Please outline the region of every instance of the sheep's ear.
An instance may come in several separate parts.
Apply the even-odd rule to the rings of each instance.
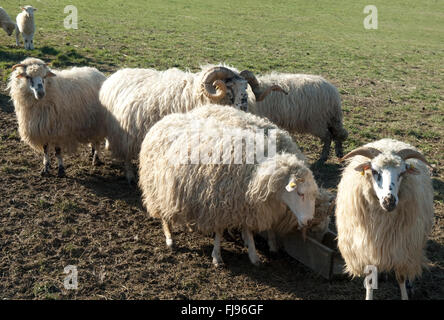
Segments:
[[[54,72],[48,71],[48,74],[47,72],[46,77],[54,77],[57,75],[53,73]]]
[[[15,77],[18,78],[25,78],[25,74],[21,73],[22,74],[19,74]]]
[[[37,11],[37,8],[33,8],[33,11]]]
[[[366,169],[367,170],[371,168],[371,163],[369,162],[364,162],[366,163],[361,164],[354,168],[357,171],[361,172],[362,175],[364,175]]]
[[[24,7],[20,7],[22,8],[20,9],[24,11],[26,9]]]
[[[413,166],[412,164],[408,164],[407,166],[406,164],[406,173],[417,175],[420,174],[420,171]]]

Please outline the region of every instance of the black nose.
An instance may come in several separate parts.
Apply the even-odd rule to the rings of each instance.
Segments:
[[[40,99],[44,97],[45,96],[45,92],[43,91],[38,91],[37,94],[39,98]]]
[[[388,211],[393,211],[396,207],[396,199],[391,193],[390,195],[384,198],[383,201],[383,208]]]

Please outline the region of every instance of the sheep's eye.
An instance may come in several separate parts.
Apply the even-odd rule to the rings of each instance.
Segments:
[[[375,170],[372,169],[372,173],[375,178],[378,182],[381,180],[381,176],[379,172]]]

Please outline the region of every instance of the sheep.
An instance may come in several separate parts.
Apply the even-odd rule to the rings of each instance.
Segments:
[[[332,209],[334,205],[334,197],[332,193],[323,188],[319,188],[319,192],[315,201],[315,210],[314,217],[306,227],[302,229],[304,239],[306,232],[315,239],[321,242],[328,230],[331,218]],[[277,252],[278,250],[276,235],[282,236],[300,228],[297,220],[290,213],[288,208],[281,219],[277,219],[277,221],[267,233],[268,247],[271,252]]]
[[[106,110],[100,104],[98,94],[101,85],[107,78],[95,68],[85,67],[75,67],[71,69],[59,71],[51,70],[42,60],[34,58],[27,58],[19,64],[15,65],[9,79],[7,88],[13,101],[18,121],[18,128],[21,139],[34,150],[44,154],[42,176],[49,176],[50,162],[48,151],[50,147],[54,146],[58,164],[58,177],[65,176],[65,170],[63,165],[62,152],[71,153],[75,151],[80,143],[92,143],[93,164],[100,164],[99,151],[100,142],[104,140],[106,132],[103,124]]]
[[[348,132],[343,126],[343,119],[340,96],[337,89],[329,82],[320,76],[301,74],[273,73],[256,78],[250,71],[243,71],[240,75],[248,80],[255,97],[266,87],[275,86],[289,94],[271,93],[266,100],[257,101],[249,94],[248,111],[260,116],[266,117],[291,133],[308,133],[320,138],[323,143],[323,147],[319,161],[321,163],[325,162],[329,157],[331,141],[335,141],[336,156],[342,157],[343,153],[342,142],[348,137]]]
[[[16,18],[17,26],[15,35],[16,37],[16,45],[19,46],[20,44],[19,39],[19,35],[22,34],[24,41],[24,48],[27,50],[34,50],[34,45],[33,40],[35,31],[34,12],[38,10],[30,6],[24,6],[26,7],[21,7],[22,11],[18,14]]]
[[[216,115],[205,110],[206,106],[184,114],[177,113],[166,116],[151,128],[143,141],[139,157],[139,186],[142,191],[142,201],[151,217],[160,218],[168,247],[172,247],[171,225],[191,225],[204,234],[215,234],[212,256],[214,265],[218,266],[223,263],[220,251],[220,241],[224,230],[241,229],[248,248],[249,260],[256,265],[260,262],[255,249],[253,233],[268,230],[283,214],[288,206],[296,217],[300,225],[305,226],[314,216],[314,204],[318,189],[312,173],[303,160],[299,159],[297,155],[287,152],[270,153],[269,145],[275,135],[270,130],[258,134],[262,128],[258,127],[253,130],[252,121],[245,119],[244,126],[239,126],[247,113],[229,107],[230,112],[236,111],[232,116],[235,125],[229,125],[225,120],[219,121]],[[268,151],[268,157],[259,162],[257,157],[252,161],[248,161],[247,141],[254,141],[257,136],[256,147]],[[241,161],[236,162],[233,148],[241,146]],[[193,154],[201,156],[197,161]],[[285,148],[285,143],[281,142],[281,147]],[[219,161],[221,156],[227,161]],[[223,116],[222,107],[218,107]],[[209,162],[207,156],[213,158]]]
[[[125,160],[125,175],[130,183],[136,178],[131,165],[132,160],[137,158],[143,140],[150,127],[166,115],[176,112],[186,112],[196,107],[209,103],[216,103],[222,105],[230,105],[243,110],[247,109],[247,81],[241,77],[236,69],[223,65],[216,66],[210,65],[202,67],[201,71],[197,73],[185,72],[175,68],[162,71],[151,69],[123,69],[116,72],[107,79],[100,90],[100,102],[110,111],[106,122],[108,127],[107,146],[115,158]],[[262,94],[263,98],[272,90],[276,88],[266,88]]]
[[[365,145],[345,155],[341,160],[351,159],[344,170],[338,188],[336,203],[336,220],[338,235],[338,246],[346,264],[346,272],[354,277],[364,275],[366,266],[374,265],[380,273],[394,270],[401,292],[402,299],[408,299],[406,288],[406,280],[411,281],[422,273],[422,267],[428,262],[423,251],[434,221],[433,200],[433,188],[427,167],[428,163],[422,154],[411,145],[392,139],[383,139]],[[366,299],[372,299],[372,290],[368,285]]]
[[[11,36],[14,31],[16,27],[16,25],[11,19],[5,10],[1,7],[0,8],[0,27],[4,29],[4,31],[9,35],[7,36]]]

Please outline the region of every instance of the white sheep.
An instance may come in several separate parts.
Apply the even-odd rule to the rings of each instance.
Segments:
[[[74,152],[80,143],[92,143],[93,157],[93,165],[99,162],[98,154],[100,142],[105,138],[104,120],[106,111],[99,102],[98,95],[101,84],[105,81],[106,77],[96,69],[88,67],[75,68],[60,71],[50,70],[42,60],[28,57],[19,64],[14,66],[8,84],[8,89],[13,102],[18,120],[19,132],[21,139],[36,151],[44,153],[42,175],[48,175],[50,166],[49,149],[52,145],[55,149],[58,162],[58,175],[62,177],[65,173],[61,152],[68,153]]]
[[[378,272],[388,272],[394,270],[401,290],[402,299],[407,299],[406,280],[412,281],[416,277],[420,275],[426,262],[424,248],[434,220],[433,197],[433,187],[425,158],[417,149],[406,143],[390,139],[384,139],[365,145],[345,155],[342,160],[351,159],[344,171],[338,189],[336,204],[336,219],[338,235],[338,246],[346,264],[346,271],[353,276],[364,276],[366,266],[376,266]],[[369,285],[366,299],[372,299],[372,290]]]
[[[265,99],[259,101],[250,95],[248,106],[249,112],[265,117],[291,133],[308,133],[320,138],[323,143],[323,147],[319,161],[323,162],[327,160],[330,152],[331,141],[335,140],[335,150],[338,157],[343,155],[342,142],[349,136],[343,125],[343,117],[339,92],[332,84],[320,76],[313,75],[299,74],[272,73],[257,78],[248,71],[243,71],[240,75],[248,80],[253,92],[256,97],[267,88],[274,86],[288,93],[287,95],[278,92],[272,93]]]
[[[240,76],[237,70],[227,66],[218,66],[211,65],[202,67],[202,71],[197,73],[185,72],[175,68],[162,71],[150,69],[125,69],[117,71],[105,81],[100,92],[100,102],[110,111],[107,123],[108,128],[107,147],[112,153],[114,157],[125,161],[125,173],[129,182],[133,181],[135,176],[132,169],[131,160],[136,159],[139,153],[141,144],[148,130],[158,121],[166,115],[177,112],[187,112],[196,107],[210,103],[233,106],[239,109],[246,110],[247,106],[247,81]]]
[[[26,6],[21,8],[22,12],[19,13],[16,18],[17,25],[16,32],[15,37],[16,35],[16,45],[20,46],[19,35],[22,34],[24,41],[24,48],[27,50],[34,50],[34,45],[33,40],[35,31],[34,12],[38,10],[30,6]]]
[[[0,27],[4,29],[4,31],[9,35],[7,36],[11,36],[14,31],[16,27],[16,25],[11,19],[5,10],[1,7],[0,8]]]
[[[302,228],[303,237],[307,233],[318,241],[321,242],[328,230],[331,219],[331,214],[333,213],[334,201],[334,194],[323,188],[319,188],[319,192],[315,201],[315,210],[314,217],[305,228]],[[290,212],[287,208],[287,211],[281,218],[276,220],[276,222],[267,233],[268,246],[271,252],[278,252],[277,235],[282,236],[301,228],[294,216],[290,214]]]
[[[229,125],[225,120],[219,121],[216,114],[209,112],[205,106],[185,114],[173,114],[165,117],[154,125],[147,134],[142,144],[139,161],[139,185],[142,191],[143,202],[150,215],[161,219],[168,246],[172,246],[171,228],[173,224],[182,225],[192,225],[205,234],[215,233],[214,246],[212,254],[213,262],[216,266],[223,263],[220,251],[220,243],[223,231],[227,229],[242,229],[250,260],[254,264],[259,264],[252,233],[269,230],[289,207],[301,226],[305,226],[313,217],[315,201],[318,189],[312,173],[305,163],[294,154],[286,152],[271,154],[269,147],[275,136],[271,130],[261,132],[262,128],[258,127],[253,130],[252,121],[247,117],[242,127],[243,117],[252,116],[239,110],[230,110],[235,125]],[[247,161],[251,155],[247,150],[253,151],[246,146],[254,140],[255,146],[269,155],[261,161],[254,157],[251,162]],[[235,150],[240,147],[241,161],[236,162]],[[219,114],[224,114],[223,107],[211,106],[208,108],[220,108]],[[285,148],[285,142],[280,147]],[[279,145],[279,140],[274,141]]]

